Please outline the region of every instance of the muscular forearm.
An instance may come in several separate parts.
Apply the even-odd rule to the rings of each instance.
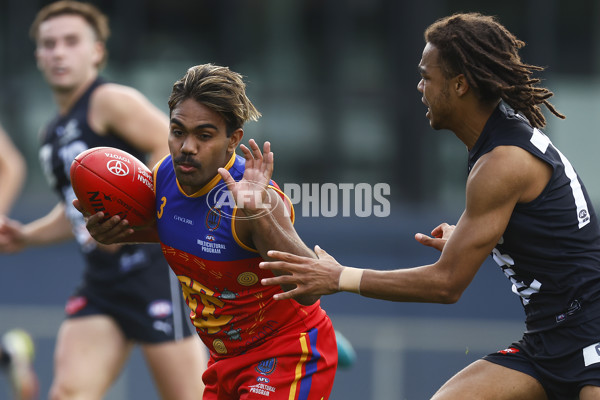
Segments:
[[[252,241],[263,258],[268,258],[267,253],[268,250],[276,250],[283,251],[302,256],[314,258],[314,254],[302,241],[294,232],[288,232],[277,220],[271,213],[258,218],[250,219],[252,226]]]
[[[18,196],[25,180],[26,170],[26,163],[23,156],[14,145],[5,131],[0,125],[0,148],[2,152],[0,156],[0,185],[2,189],[0,192],[0,215],[4,215],[8,213],[15,200]]]
[[[23,238],[25,246],[39,246],[46,245],[63,241],[73,238],[73,235],[70,222],[66,217],[64,210],[64,204],[60,203],[45,216],[29,223],[23,227]]]
[[[442,303],[447,304],[454,303],[458,300],[464,289],[453,285],[450,277],[436,270],[436,265],[428,265],[419,267],[389,271],[372,270],[368,269],[363,272],[360,284],[360,295],[390,301],[409,302]]]
[[[14,202],[17,198],[21,190],[25,180],[26,170],[24,159],[20,155],[0,160],[0,183],[2,187],[2,192],[0,195],[0,215],[4,215],[8,214]]]
[[[252,236],[254,244],[261,255],[264,259],[269,260],[267,253],[270,250],[284,251],[304,257],[316,258],[315,254],[307,247],[293,229],[286,229],[286,227],[282,226],[274,215],[270,213],[251,220],[253,236]],[[314,304],[321,296],[311,295],[304,295],[295,299],[300,303],[306,305]],[[282,285],[282,290],[287,291],[293,289],[295,285]],[[273,270],[274,275],[280,275],[281,271]]]
[[[8,214],[14,202],[18,196],[23,185],[25,173],[23,169],[17,169],[12,173],[2,174],[0,170],[0,181],[2,184],[2,194],[0,197],[0,214],[4,215]]]

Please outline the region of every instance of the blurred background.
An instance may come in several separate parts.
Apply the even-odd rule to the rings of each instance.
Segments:
[[[386,217],[331,216],[298,213],[296,228],[309,247],[318,244],[344,264],[381,269],[413,266],[435,261],[439,254],[414,242],[413,233],[429,231],[442,221],[455,222],[463,211],[467,150],[449,131],[432,131],[425,116],[426,109],[416,89],[425,28],[440,17],[463,10],[496,15],[505,26],[528,44],[520,53],[526,62],[547,67],[539,76],[556,97],[549,100],[568,118],[562,122],[549,114],[546,133],[575,166],[598,208],[600,193],[596,163],[600,137],[595,131],[600,122],[600,2],[593,0],[506,0],[498,3],[475,0],[223,0],[217,1],[195,0],[91,0],[110,17],[112,36],[108,43],[109,63],[103,74],[108,79],[137,88],[166,113],[171,86],[190,66],[209,62],[227,66],[247,77],[249,96],[264,116],[257,122],[247,123],[245,139],[271,140],[276,159],[275,179],[280,183],[389,184],[390,215]],[[488,260],[457,305],[395,304],[341,293],[321,300],[337,328],[352,342],[358,355],[353,368],[339,370],[331,399],[427,399],[456,371],[486,354],[506,347],[523,332],[523,310],[500,269]],[[26,223],[47,213],[58,200],[45,183],[37,159],[38,131],[56,112],[49,90],[34,63],[34,45],[27,33],[37,10],[51,1],[0,0],[0,121],[29,162],[28,183],[11,216]],[[80,255],[72,242],[53,247],[33,249],[12,256],[0,255],[0,332],[19,325],[31,331],[37,343],[36,365],[45,395],[51,381],[54,340],[65,300],[77,283],[82,269]],[[136,352],[108,399],[158,399],[140,354]]]

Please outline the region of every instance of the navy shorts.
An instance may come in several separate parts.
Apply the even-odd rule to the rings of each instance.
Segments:
[[[600,386],[600,317],[574,326],[566,326],[544,332],[526,333],[520,341],[514,343],[508,348],[484,357],[485,360],[528,374],[540,382],[545,390],[549,400],[577,400],[581,389],[587,385]]]
[[[86,279],[69,299],[65,308],[68,319],[93,315],[106,315],[112,317],[121,328],[126,338],[141,343],[159,343],[177,340],[192,335],[191,323],[189,319],[189,309],[184,302],[179,281],[169,267],[161,253],[156,257],[152,252],[153,256],[150,262],[146,262],[143,268],[139,268],[122,275],[119,279],[113,279],[109,281]]]

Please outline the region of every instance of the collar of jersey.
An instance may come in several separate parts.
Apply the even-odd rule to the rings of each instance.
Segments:
[[[221,175],[217,173],[215,177],[203,187],[192,195],[187,195],[181,187],[178,181],[176,180],[180,192],[187,197],[193,198],[202,196],[206,194],[211,190],[222,180]],[[234,163],[236,158],[235,151],[231,157],[227,164],[223,167],[228,170],[232,167]]]

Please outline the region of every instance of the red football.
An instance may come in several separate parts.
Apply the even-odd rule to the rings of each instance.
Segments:
[[[146,226],[154,221],[155,211],[155,199],[152,173],[145,164],[130,154],[117,148],[107,147],[95,147],[82,152],[74,160],[70,168],[70,176],[72,187],[84,210],[92,214],[102,211],[108,217],[118,215],[123,219],[127,219],[132,228],[138,228]]]

